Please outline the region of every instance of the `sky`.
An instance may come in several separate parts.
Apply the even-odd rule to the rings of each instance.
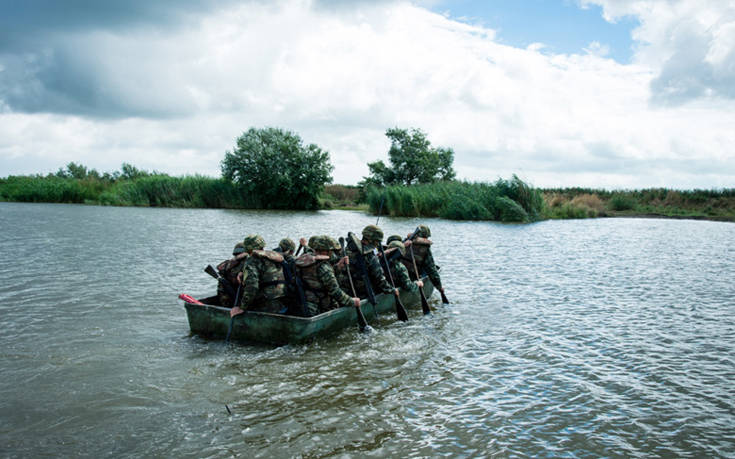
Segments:
[[[97,1],[91,0],[0,0],[0,176],[54,172],[72,160],[103,172],[118,170],[123,162],[175,175],[194,174],[220,176],[220,162],[240,134],[252,127],[280,127],[298,133],[306,143],[314,143],[331,153],[334,183],[354,184],[368,174],[367,163],[388,157],[387,128],[420,128],[435,146],[453,148],[458,179],[490,181],[516,174],[536,187],[578,186],[617,189],[658,187],[683,188],[735,188],[735,0],[341,0],[156,0]]]

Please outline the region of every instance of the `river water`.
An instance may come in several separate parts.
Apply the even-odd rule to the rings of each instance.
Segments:
[[[735,224],[697,221],[637,219],[553,221],[522,225],[424,220],[432,228],[435,255],[451,305],[443,307],[435,295],[430,301],[439,309],[428,318],[413,310],[406,325],[387,315],[373,325],[375,332],[364,336],[355,329],[305,345],[279,347],[232,345],[191,336],[179,293],[206,294],[216,287],[202,267],[226,259],[234,244],[248,233],[261,233],[272,247],[281,237],[357,231],[376,219],[359,212],[327,211],[310,213],[105,207],[66,205],[0,203],[0,455],[4,457],[70,456],[97,457],[407,457],[619,456],[732,457],[735,453]],[[419,220],[382,217],[385,235],[412,231]]]

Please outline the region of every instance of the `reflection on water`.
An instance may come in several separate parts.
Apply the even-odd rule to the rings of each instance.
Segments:
[[[368,337],[350,329],[333,338],[297,347],[229,346],[191,336],[177,293],[208,293],[216,288],[202,268],[228,257],[233,245],[247,233],[261,233],[272,247],[281,238],[356,231],[375,220],[361,213],[340,211],[306,213],[206,210],[112,208],[86,206],[0,203],[0,442],[2,456],[75,455],[230,457],[234,456],[514,456],[731,456],[735,454],[735,286],[735,225],[714,222],[625,219],[544,222],[526,226],[428,220],[451,306],[431,300],[439,310],[429,318],[414,310],[407,325],[384,316]],[[418,220],[380,218],[386,234],[410,232]]]

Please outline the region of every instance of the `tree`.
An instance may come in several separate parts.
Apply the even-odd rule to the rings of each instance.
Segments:
[[[450,148],[436,148],[432,147],[424,132],[418,129],[413,128],[409,130],[396,128],[386,130],[386,135],[391,141],[389,156],[390,166],[386,166],[381,160],[367,164],[372,175],[363,179],[362,185],[386,185],[428,183],[439,181],[453,180],[456,174],[452,167],[455,152]]]
[[[222,174],[224,178],[239,185],[246,194],[255,197],[260,207],[267,208],[294,209],[318,209],[318,197],[325,184],[332,182],[331,174],[333,167],[330,162],[329,153],[314,144],[304,145],[301,138],[297,134],[277,128],[269,127],[261,129],[251,128],[236,140],[236,145],[232,152],[227,151],[221,165]]]

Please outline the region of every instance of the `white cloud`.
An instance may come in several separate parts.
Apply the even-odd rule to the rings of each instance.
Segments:
[[[735,98],[735,2],[727,0],[581,0],[582,5],[596,4],[602,6],[604,17],[609,21],[613,22],[625,16],[635,16],[641,24],[632,33],[638,45],[635,56],[636,62],[651,68],[656,75],[651,84],[653,102],[664,105],[679,104],[701,97],[718,97]]]
[[[360,3],[349,9],[325,10],[305,1],[254,3],[210,14],[188,28],[165,33],[144,27],[128,33],[93,30],[61,38],[47,56],[50,69],[67,71],[81,83],[71,89],[6,59],[11,72],[32,72],[9,87],[41,96],[34,104],[53,100],[55,113],[22,113],[9,104],[8,90],[0,95],[0,174],[50,171],[72,160],[103,170],[112,170],[125,161],[144,168],[170,172],[219,174],[219,161],[240,133],[252,126],[278,126],[298,132],[307,143],[316,143],[331,152],[337,183],[354,183],[367,173],[366,163],[387,157],[386,127],[422,127],[435,145],[455,148],[455,165],[461,178],[487,181],[517,173],[537,185],[629,187],[658,186],[702,187],[733,186],[735,105],[731,99],[711,96],[682,105],[651,107],[651,90],[679,50],[659,41],[673,27],[667,18],[660,23],[645,18],[660,12],[660,1],[599,2],[610,20],[631,13],[643,18],[636,38],[645,41],[634,64],[623,65],[605,57],[605,46],[591,43],[585,55],[556,55],[547,53],[541,44],[519,49],[497,43],[492,30],[459,22],[408,3]],[[731,62],[733,30],[726,24],[717,27],[715,44],[700,53],[714,69],[726,73]],[[79,114],[65,114],[63,107],[79,107]],[[715,20],[705,15],[702,22]]]

